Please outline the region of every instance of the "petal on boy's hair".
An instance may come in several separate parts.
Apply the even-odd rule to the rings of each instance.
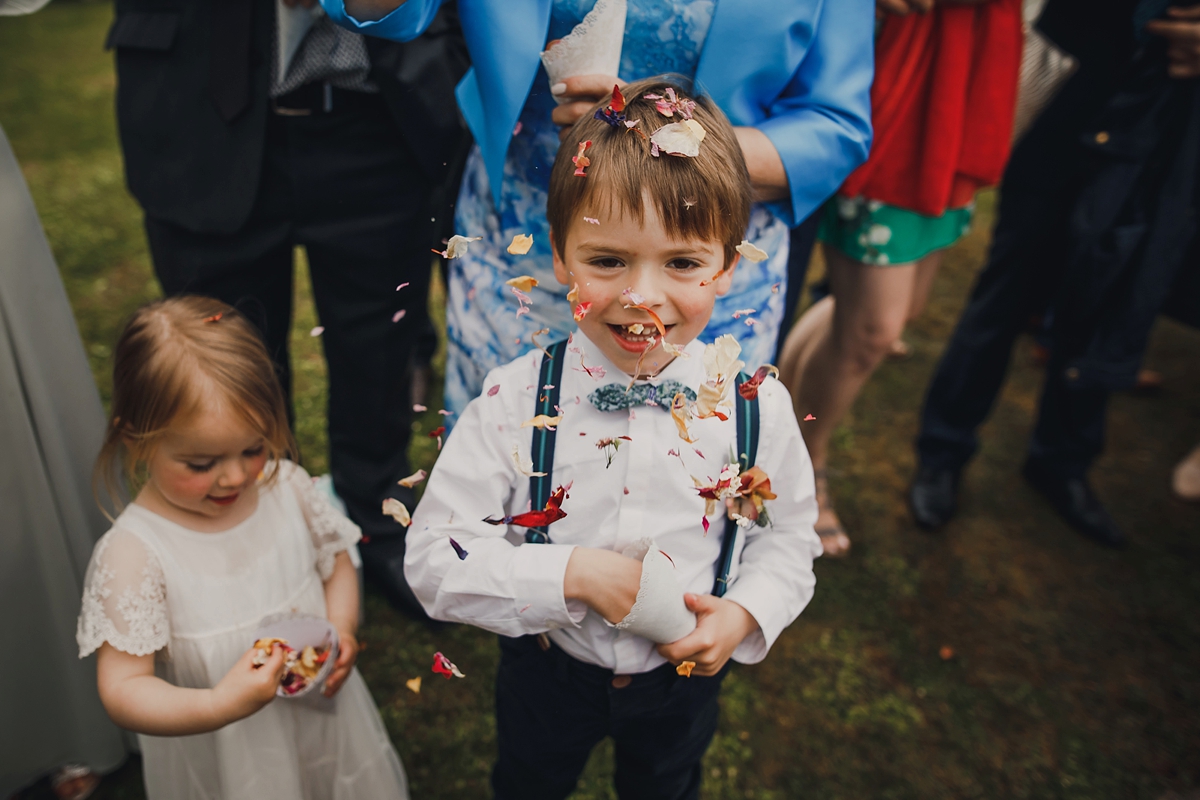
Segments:
[[[407,528],[411,523],[411,518],[407,509],[403,503],[394,498],[386,498],[382,504],[382,513],[393,518],[397,522]]]
[[[698,121],[690,119],[682,122],[670,123],[658,129],[651,135],[650,140],[661,151],[671,155],[689,157],[696,157],[699,153],[699,147],[706,135],[706,131]]]
[[[520,255],[524,255],[528,253],[533,243],[533,239],[532,235],[520,234],[515,234],[507,249],[508,254]],[[531,285],[536,285],[536,281]],[[528,291],[527,287],[524,291]]]
[[[528,293],[530,290],[540,284],[538,280],[528,275],[522,275],[506,281],[506,285],[513,287],[524,293]],[[518,297],[526,302],[530,302],[528,297],[522,298]],[[525,252],[530,248],[526,247],[521,253]],[[509,252],[514,252],[510,245]]]
[[[760,262],[768,258],[768,254],[747,240],[744,240],[735,248],[737,252],[750,261],[755,262]]]

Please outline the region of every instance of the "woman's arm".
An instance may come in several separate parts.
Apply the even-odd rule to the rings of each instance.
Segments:
[[[180,736],[211,732],[254,713],[273,699],[284,670],[283,649],[275,648],[266,664],[256,669],[252,663],[256,650],[249,649],[214,688],[208,689],[180,688],[154,675],[154,655],[135,656],[115,648],[105,642],[98,651],[97,670],[99,696],[108,714],[118,726],[139,733],[160,736]]]
[[[324,694],[330,698],[339,690],[354,666],[360,647],[356,638],[358,620],[359,598],[358,577],[347,553],[343,551],[337,554],[333,573],[324,585],[327,611],[327,617],[339,632],[338,655],[335,665],[325,683]]]

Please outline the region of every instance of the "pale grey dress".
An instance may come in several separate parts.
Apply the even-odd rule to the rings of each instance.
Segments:
[[[5,798],[32,780],[67,763],[82,763],[101,773],[119,766],[126,753],[120,731],[108,720],[97,695],[94,657],[80,661],[75,641],[76,623],[85,572],[94,544],[109,526],[92,499],[90,472],[104,433],[105,418],[63,285],[25,183],[5,135],[0,128],[0,454],[0,639],[5,649],[0,659],[0,798]]]

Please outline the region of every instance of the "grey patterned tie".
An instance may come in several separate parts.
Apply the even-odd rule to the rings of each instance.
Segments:
[[[656,386],[648,383],[636,384],[627,390],[625,385],[613,383],[600,387],[588,395],[588,399],[598,410],[606,412],[626,409],[639,405],[648,405],[668,408],[676,394],[683,393],[689,401],[696,401],[696,393],[676,380],[667,380]]]

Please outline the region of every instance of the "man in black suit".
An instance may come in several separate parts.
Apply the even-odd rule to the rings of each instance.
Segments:
[[[118,0],[107,46],[115,48],[118,78],[117,109],[129,188],[142,206],[155,271],[166,293],[198,293],[217,297],[243,310],[260,328],[290,396],[288,340],[292,312],[294,247],[306,248],[329,374],[329,435],[333,484],[352,518],[371,541],[362,548],[367,576],[382,584],[392,601],[420,611],[402,577],[403,530],[379,511],[384,497],[397,497],[412,507],[412,494],[395,483],[410,472],[406,452],[411,430],[411,352],[425,325],[431,244],[437,241],[439,209],[449,208],[456,161],[466,145],[452,90],[468,65],[454,7],[449,5],[420,40],[402,44],[362,37],[332,25],[312,0]]]
[[[1200,244],[1194,237],[1195,200],[1200,181],[1200,6],[1168,10],[1169,0],[1051,0],[1038,26],[1050,39],[1080,60],[1080,67],[1014,151],[1004,177],[998,219],[988,260],[933,378],[925,403],[917,445],[919,466],[909,497],[916,523],[932,530],[954,516],[960,472],[978,447],[976,431],[990,411],[1004,379],[1015,338],[1027,326],[1031,315],[1054,307],[1053,348],[1024,476],[1074,529],[1103,545],[1122,546],[1126,537],[1089,487],[1085,473],[1102,450],[1108,394],[1133,384],[1153,321],[1177,285],[1195,273]]]

